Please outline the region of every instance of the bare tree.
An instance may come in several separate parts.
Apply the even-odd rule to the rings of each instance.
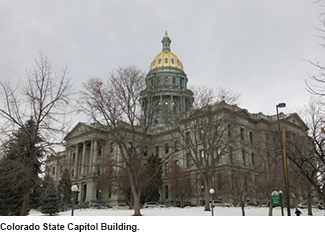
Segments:
[[[325,80],[325,67],[318,58],[313,59],[315,60],[308,60],[309,63],[317,70],[317,74],[309,74],[309,78],[312,82],[305,81],[307,88],[308,91],[312,94],[324,97],[325,95],[325,86],[324,88]],[[325,47],[324,41],[325,39],[324,32],[325,34],[325,27],[324,29],[325,23],[325,12],[323,11],[318,14],[318,19],[319,21],[322,25],[322,27],[318,28],[319,27],[315,28],[321,33],[316,37],[321,40],[320,46]],[[325,3],[325,1],[323,0],[317,0],[313,2],[316,3]],[[324,7],[324,5],[321,6]]]
[[[191,176],[190,172],[182,170],[182,168],[174,161],[170,162],[171,166],[170,171],[167,173],[166,178],[169,181],[170,185],[170,190],[172,194],[172,198],[176,200],[178,199],[180,203],[180,207],[184,209],[186,201],[191,198],[193,190],[193,186],[191,182]]]
[[[255,194],[256,190],[254,179],[254,175],[251,170],[251,168],[244,169],[242,168],[238,168],[240,169],[235,169],[231,171],[228,175],[227,185],[228,191],[234,202],[238,204],[241,208],[242,212],[242,216],[245,216],[245,205],[249,198],[250,199]]]
[[[324,121],[322,112],[320,104],[315,100],[311,100],[308,108],[307,109],[306,119],[307,119],[306,123],[309,128],[309,134],[305,136],[295,137],[289,140],[288,141],[288,157],[291,161],[305,178],[313,187],[320,198],[322,198],[323,204],[325,201],[325,190],[324,192],[325,184],[325,140]]]
[[[31,166],[33,166],[32,161],[38,160],[37,155],[35,154],[35,148],[41,146],[45,151],[49,151],[50,147],[57,142],[57,138],[67,129],[66,114],[70,98],[72,94],[66,68],[61,73],[57,75],[52,68],[49,58],[42,51],[37,59],[35,68],[27,73],[27,82],[14,85],[10,80],[0,82],[1,89],[0,94],[3,101],[0,111],[0,116],[3,123],[1,127],[4,134],[10,134],[18,129],[24,132],[29,139],[29,145],[31,149],[28,161],[24,164],[27,171],[32,171]],[[29,173],[30,177],[25,187],[23,203],[21,210],[21,215],[26,215],[30,196],[32,181],[38,179]],[[33,122],[33,129],[28,129],[25,125],[26,121],[31,119]]]
[[[149,129],[151,128],[153,116],[154,107],[145,109],[141,109],[140,93],[145,87],[145,73],[134,66],[116,69],[109,77],[107,81],[102,81],[98,79],[90,79],[85,85],[85,90],[81,99],[82,111],[109,132],[111,141],[118,146],[119,154],[119,160],[115,162],[116,171],[119,167],[126,170],[128,175],[134,204],[134,216],[141,215],[140,210],[140,198],[143,187],[150,178],[145,180],[141,176],[144,162],[146,161],[146,155],[150,139]],[[149,101],[148,105],[152,105]]]
[[[219,102],[213,103],[218,100],[211,89],[202,89],[194,91],[196,103],[194,105],[194,109],[182,117],[183,118],[170,125],[174,128],[171,133],[175,140],[180,139],[179,146],[184,152],[189,162],[194,164],[201,177],[204,187],[205,209],[206,211],[210,211],[209,202],[209,190],[212,185],[213,179],[218,169],[219,164],[226,155],[233,152],[230,147],[235,142],[239,135],[234,128],[237,126],[235,112],[236,114],[236,106],[229,105],[222,100]]]

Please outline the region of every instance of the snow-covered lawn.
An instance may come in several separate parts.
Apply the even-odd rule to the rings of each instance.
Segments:
[[[15,242],[21,241],[30,242],[36,239],[43,239],[36,242],[58,243],[70,241],[81,243],[86,242],[120,242],[143,243],[148,242],[152,243],[179,242],[238,242],[242,243],[263,242],[282,242],[286,238],[293,242],[323,242],[323,233],[324,217],[296,217],[292,209],[291,214],[295,217],[278,217],[282,214],[280,208],[274,208],[273,213],[274,217],[267,217],[269,208],[258,208],[250,207],[246,208],[246,215],[259,217],[241,217],[241,209],[237,207],[223,208],[217,206],[214,210],[215,217],[210,217],[212,212],[204,212],[203,207],[181,208],[166,208],[142,209],[141,212],[144,217],[132,217],[133,210],[123,209],[80,209],[74,210],[75,217],[70,217],[71,211],[62,212],[53,217],[44,215],[36,211],[30,211],[30,217],[0,217],[0,226],[5,229],[0,229],[2,238]],[[22,225],[37,226],[39,230],[12,230],[5,227],[14,228],[14,225]],[[313,209],[313,216],[324,216],[324,210]],[[302,210],[302,216],[307,216],[307,210]],[[233,216],[231,217],[219,217],[221,216]]]
[[[211,212],[204,211],[203,207],[181,208],[170,207],[168,208],[159,208],[141,209],[141,214],[144,216],[211,216]],[[133,210],[123,209],[115,209],[78,209],[74,210],[74,216],[129,216],[133,215]],[[214,216],[242,216],[241,208],[237,207],[214,207]],[[246,207],[245,212],[246,216],[268,216],[269,210],[267,207]],[[313,209],[313,216],[324,216],[324,210]],[[273,216],[281,216],[281,211],[278,207],[273,209]],[[57,216],[70,216],[72,211],[60,212]],[[32,216],[38,216],[43,215],[39,212],[35,211],[31,211],[30,214]],[[306,209],[300,209],[302,212],[302,216],[307,216],[308,213]],[[293,208],[290,215],[295,216]],[[287,215],[286,209],[283,214]]]

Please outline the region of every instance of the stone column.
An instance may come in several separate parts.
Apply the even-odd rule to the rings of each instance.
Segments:
[[[88,174],[91,174],[92,173],[93,161],[93,154],[94,142],[92,139],[91,141],[89,154],[88,169]]]
[[[82,158],[81,159],[81,176],[85,175],[86,159],[86,142],[83,142]]]
[[[98,141],[96,140],[94,140],[93,156],[93,162],[92,171],[93,175],[95,173],[97,173],[97,166],[98,150]]]
[[[76,145],[76,150],[75,161],[73,162],[74,166],[73,165],[74,169],[74,176],[77,177],[78,177],[78,168],[79,152],[79,147],[77,143]]]

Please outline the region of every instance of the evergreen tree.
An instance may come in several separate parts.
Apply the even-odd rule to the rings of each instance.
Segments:
[[[50,178],[45,178],[43,192],[42,191],[41,202],[41,213],[46,214],[50,214],[50,216],[59,212],[59,202],[57,190],[56,191],[55,186],[53,180],[49,179]]]
[[[7,178],[5,179],[0,181],[0,215],[3,216],[16,216],[20,215],[20,210],[22,202],[22,188],[19,187],[15,189],[13,183],[16,183],[15,182],[8,179],[7,175],[12,173],[13,169],[13,168],[10,163],[10,160],[7,164],[4,160],[0,161],[0,178]]]
[[[1,214],[6,215],[26,215],[30,208],[30,201],[31,193],[40,183],[39,173],[41,172],[41,164],[40,160],[43,155],[43,151],[39,145],[41,140],[35,133],[34,125],[34,120],[30,119],[16,132],[14,132],[11,138],[3,147],[3,156],[0,162],[0,207]]]
[[[163,183],[162,180],[161,160],[158,156],[151,155],[148,159],[144,171],[144,177],[147,182],[144,187],[141,199],[142,202],[155,201],[159,201],[160,197],[160,193],[159,192],[161,189]]]
[[[64,211],[71,206],[71,202],[72,194],[71,188],[72,184],[69,171],[70,170],[66,169],[64,170],[58,185],[58,192],[59,196],[60,206],[61,211]]]

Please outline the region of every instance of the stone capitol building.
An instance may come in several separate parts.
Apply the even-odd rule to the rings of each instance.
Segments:
[[[174,151],[174,142],[170,134],[166,133],[165,126],[164,113],[172,111],[173,116],[177,119],[189,113],[193,109],[194,95],[187,87],[189,81],[181,61],[171,50],[171,40],[166,32],[162,40],[162,51],[156,55],[150,64],[146,79],[146,88],[142,90],[139,97],[142,103],[143,109],[149,108],[148,102],[153,102],[161,107],[155,111],[153,126],[150,132],[154,134],[151,138],[148,154],[153,153],[162,158],[173,151],[177,159],[177,163],[182,169],[190,174],[193,191],[187,201],[197,205],[202,205],[202,183],[196,167],[192,164],[186,151],[180,150]],[[108,153],[113,153],[115,159],[119,157],[118,148],[112,147],[108,132],[93,124],[88,124],[80,122],[64,137],[65,145],[65,150],[47,158],[46,165],[46,174],[53,178],[57,186],[64,169],[69,170],[72,183],[79,186],[78,200],[80,205],[88,206],[94,203],[113,206],[126,203],[124,196],[117,190],[112,189],[105,191],[98,188],[98,179],[103,170],[101,163],[102,158]],[[266,133],[276,135],[277,127],[277,115],[265,115],[261,113],[253,114],[235,105],[223,104],[221,109],[220,103],[214,105],[213,110],[223,112],[232,111],[236,120],[236,126],[227,127],[238,133],[238,139],[227,147],[227,154],[221,157],[217,165],[223,171],[230,171],[234,168],[253,168],[252,173],[253,178],[259,174],[258,166],[265,159],[260,154],[261,139],[267,137]],[[308,129],[297,113],[287,114],[279,113],[281,125],[285,126],[289,134],[305,134]],[[168,165],[164,165],[162,171],[163,185],[160,192],[160,203],[170,204],[178,200],[171,192],[171,183],[166,177],[168,170]],[[257,193],[248,199],[254,203],[267,201],[268,199]],[[234,203],[227,193],[220,193],[217,197],[226,202]],[[153,86],[159,89],[152,98],[150,93]],[[267,139],[277,147],[280,140],[275,139]]]

